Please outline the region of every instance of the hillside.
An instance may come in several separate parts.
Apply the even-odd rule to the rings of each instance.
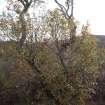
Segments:
[[[105,48],[105,35],[94,35],[97,39],[99,43],[100,46]]]

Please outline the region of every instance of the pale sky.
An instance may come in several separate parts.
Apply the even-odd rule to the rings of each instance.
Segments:
[[[91,28],[91,33],[94,34],[101,35],[105,35],[105,12],[104,14],[105,6],[105,0],[75,0],[74,11],[74,15],[77,20],[78,21],[79,21],[81,25],[84,24],[86,24],[87,20],[90,24]],[[48,8],[55,8],[56,5],[53,0],[47,0],[49,1],[48,4]],[[0,0],[0,11],[4,10],[3,9],[4,4],[4,0]]]

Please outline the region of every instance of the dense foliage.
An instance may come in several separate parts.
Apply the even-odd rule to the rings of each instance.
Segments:
[[[18,14],[16,18],[10,15],[3,14],[0,21],[0,29],[3,34],[2,39],[4,40],[0,42],[0,104],[5,105],[88,105],[88,103],[94,99],[100,98],[99,102],[104,100],[105,94],[103,93],[104,89],[104,73],[102,70],[104,63],[104,48],[99,48],[98,44],[98,40],[92,36],[89,30],[89,26],[88,24],[83,27],[80,34],[77,35],[77,30],[78,25],[73,16],[67,14],[63,11],[56,9],[52,11],[48,11],[39,23],[33,22],[33,19],[27,11],[31,5],[32,1],[25,0],[21,0],[14,2],[11,0],[8,2],[14,7],[13,10]],[[38,1],[34,1],[34,3],[40,3]],[[69,1],[66,5],[68,6]],[[4,41],[5,37],[7,40]],[[61,13],[65,13],[64,15]]]

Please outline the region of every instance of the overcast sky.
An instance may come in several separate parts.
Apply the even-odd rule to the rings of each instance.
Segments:
[[[104,35],[105,35],[105,10],[104,12],[105,8],[105,0],[75,0],[75,4],[74,5],[75,9],[74,14],[76,19],[82,24],[84,24],[88,21],[90,23],[91,27],[91,31],[93,34]],[[56,5],[55,4],[53,1],[54,0],[47,0],[49,1],[48,4],[48,8],[55,8]],[[4,2],[4,0],[0,0],[0,11],[3,10]]]

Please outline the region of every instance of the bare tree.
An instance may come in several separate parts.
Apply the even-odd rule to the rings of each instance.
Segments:
[[[62,13],[67,20],[68,22],[72,21],[72,20],[74,16],[73,17],[74,13],[73,15],[74,11],[74,0],[66,0],[65,2],[65,6],[61,4],[58,0],[55,0],[55,1],[58,5]],[[77,27],[74,23],[74,25],[71,30],[70,33],[70,44],[72,45],[73,42],[74,44],[75,36]]]
[[[66,0],[65,5],[66,3],[66,6],[62,5],[58,0],[55,0],[55,1],[58,5],[60,8],[60,9],[65,17],[67,19],[71,19],[73,16],[74,4],[74,0]],[[70,13],[69,14],[69,12],[70,12]]]

